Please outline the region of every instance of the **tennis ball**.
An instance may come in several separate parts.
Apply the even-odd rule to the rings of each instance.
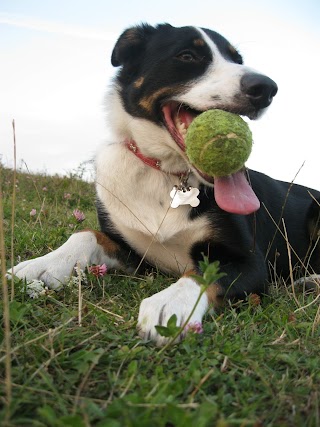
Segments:
[[[197,168],[208,175],[220,177],[230,175],[241,169],[251,153],[252,145],[252,134],[246,122],[240,116],[220,110],[214,109],[202,113],[193,120],[188,129],[185,141],[186,147],[186,153],[191,163]]]

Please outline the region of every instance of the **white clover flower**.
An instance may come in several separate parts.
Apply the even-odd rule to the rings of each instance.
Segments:
[[[78,286],[79,284],[79,280],[83,283],[87,284],[88,282],[87,277],[85,273],[80,267],[76,266],[74,268],[75,272],[75,276],[72,276],[69,280],[67,284],[69,286]]]
[[[46,284],[40,280],[34,280],[32,281],[27,283],[25,287],[21,288],[22,292],[24,289],[26,293],[30,298],[34,299],[46,294],[48,290],[48,287],[44,285]]]

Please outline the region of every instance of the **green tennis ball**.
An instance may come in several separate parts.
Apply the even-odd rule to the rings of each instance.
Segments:
[[[241,169],[249,157],[252,147],[252,134],[246,122],[240,116],[220,110],[214,109],[202,113],[193,120],[188,129],[185,141],[186,147],[186,153],[191,163],[201,171],[208,175],[217,177],[230,175]]]

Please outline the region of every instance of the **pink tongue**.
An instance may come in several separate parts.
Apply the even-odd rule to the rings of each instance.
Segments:
[[[246,215],[250,214],[259,209],[260,203],[248,182],[243,171],[239,171],[229,176],[223,177],[214,177],[214,195],[216,202],[221,209],[231,213]]]

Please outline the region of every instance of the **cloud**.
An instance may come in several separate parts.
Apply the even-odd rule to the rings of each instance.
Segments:
[[[31,30],[59,34],[72,37],[109,41],[115,41],[119,35],[115,33],[86,27],[65,24],[46,20],[40,20],[29,17],[0,12],[0,24],[4,24],[21,28],[29,29]]]

